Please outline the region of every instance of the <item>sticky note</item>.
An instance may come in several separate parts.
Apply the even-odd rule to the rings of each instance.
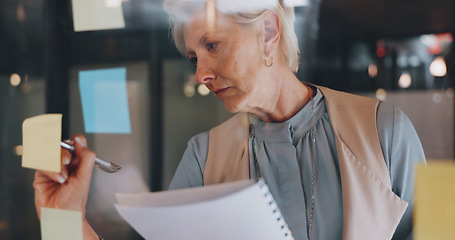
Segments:
[[[440,240],[451,239],[455,239],[455,162],[439,162],[429,161],[427,166],[422,165],[417,167],[415,191],[414,222],[414,238],[417,240],[436,239]]]
[[[247,1],[241,0],[216,0],[216,7],[220,12],[230,14],[228,13],[243,12],[247,12],[258,11],[266,9],[271,9],[275,8],[278,4],[278,1],[274,0],[251,0]]]
[[[82,216],[81,212],[75,211],[57,209],[41,207],[41,232],[42,240],[83,240],[82,225]]]
[[[295,7],[308,6],[309,4],[309,0],[284,0],[284,5],[288,7]]]
[[[23,130],[23,144],[22,167],[37,169],[55,172],[61,172],[61,149],[60,144],[61,138],[62,116],[61,114],[45,114],[25,119],[22,126]]]
[[[128,103],[126,77],[126,68],[112,68],[110,69],[104,69],[81,71],[79,73],[79,83],[84,123],[86,133],[99,133],[126,134],[131,133],[130,117]]]
[[[83,31],[102,30],[124,28],[125,26],[123,11],[122,6],[122,0],[72,0],[73,20],[74,26],[74,30],[77,32]]]

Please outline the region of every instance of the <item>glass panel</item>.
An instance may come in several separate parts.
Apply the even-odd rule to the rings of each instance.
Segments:
[[[80,132],[86,136],[90,146],[100,158],[122,165],[123,169],[112,175],[95,168],[87,209],[87,217],[96,231],[106,239],[142,239],[120,217],[114,209],[115,193],[163,190],[167,188],[190,138],[215,126],[232,116],[217,98],[195,82],[195,67],[177,52],[169,37],[169,19],[162,7],[162,0],[139,0],[105,1],[109,4],[121,4],[126,28],[78,32],[74,32],[71,0],[46,0],[24,1],[2,0],[0,4],[0,239],[37,239],[40,235],[40,228],[34,205],[33,179],[35,171],[21,167],[22,121],[26,118],[46,113],[63,113],[63,139]],[[453,30],[455,22],[453,1],[421,0],[418,5],[411,1],[348,0],[342,4],[335,0],[288,1],[297,3],[295,25],[300,47],[300,67],[297,75],[300,80],[391,102],[402,108],[414,124],[429,159],[455,159],[454,66]],[[131,133],[86,133],[79,84],[79,73],[84,70],[126,68],[126,87]]]

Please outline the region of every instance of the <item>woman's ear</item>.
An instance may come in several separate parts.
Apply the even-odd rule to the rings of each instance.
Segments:
[[[264,37],[264,50],[265,56],[270,56],[274,51],[278,45],[281,33],[279,18],[277,14],[273,12],[269,12],[265,14],[263,23]]]

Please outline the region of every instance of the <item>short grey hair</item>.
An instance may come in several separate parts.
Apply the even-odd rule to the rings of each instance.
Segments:
[[[281,50],[284,54],[288,66],[294,73],[297,72],[299,65],[299,53],[298,42],[294,27],[295,17],[294,8],[286,6],[285,5],[282,0],[277,0],[275,7],[236,12],[232,12],[225,13],[234,19],[239,24],[251,26],[255,25],[267,12],[272,11],[277,14],[280,21],[281,36],[280,37],[280,46]],[[174,43],[176,47],[182,54],[186,55],[186,49],[183,32],[185,24],[187,23],[194,11],[206,5],[206,0],[164,0],[164,9],[170,16],[171,32]]]

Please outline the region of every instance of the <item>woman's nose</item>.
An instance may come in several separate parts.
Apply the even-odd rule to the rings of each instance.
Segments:
[[[196,82],[200,84],[206,84],[208,83],[215,78],[215,75],[209,66],[204,64],[198,60],[196,72]]]

